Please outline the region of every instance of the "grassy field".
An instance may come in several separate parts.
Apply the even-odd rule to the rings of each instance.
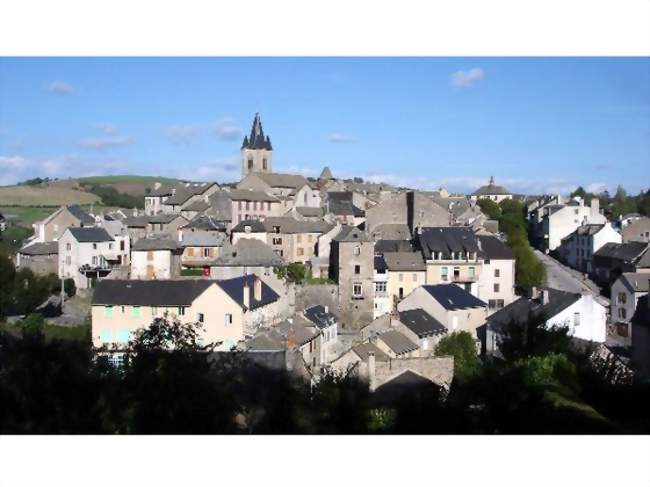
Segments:
[[[95,184],[112,185],[124,183],[134,183],[149,184],[153,185],[156,182],[160,182],[163,184],[173,184],[179,182],[177,179],[152,176],[122,175],[111,175],[109,176],[95,176],[78,178],[77,181],[81,184]]]
[[[42,186],[12,186],[0,187],[0,206],[26,206],[30,207],[41,206],[59,206],[69,204],[78,204],[82,205],[87,204],[96,203],[100,201],[99,197],[93,194],[87,192],[51,185]]]
[[[47,216],[56,210],[59,206],[53,207],[33,207],[27,206],[23,207],[15,206],[0,206],[0,211],[7,219],[23,226],[30,227],[34,222],[42,220]]]
[[[84,324],[76,326],[61,326],[51,325],[47,323],[43,325],[43,333],[47,341],[56,339],[86,342],[90,342],[90,324]],[[4,331],[16,335],[22,335],[22,328],[20,322],[14,323],[0,322],[0,331]]]

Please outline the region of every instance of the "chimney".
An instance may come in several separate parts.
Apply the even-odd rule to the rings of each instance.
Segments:
[[[248,284],[247,280],[244,281],[243,292],[243,304],[246,309],[250,308],[250,287]]]
[[[178,232],[178,241],[181,242],[183,241],[183,234],[182,230],[179,229]]]
[[[262,297],[262,284],[261,279],[257,276],[255,276],[254,285],[254,299],[257,301],[261,301]]]
[[[176,188],[172,188],[171,191],[172,195],[175,195],[176,191]]]
[[[530,298],[533,299],[537,299],[538,297],[538,292],[537,287],[533,286],[530,289]]]
[[[548,304],[549,302],[549,293],[548,289],[543,289],[541,292],[541,304],[544,305]]]
[[[327,305],[322,306],[324,307],[324,312],[327,314],[329,311],[329,309]]]
[[[599,202],[599,198],[592,198],[590,203],[591,209],[591,217],[596,216],[600,214]]]
[[[368,354],[368,375],[370,391],[374,393],[376,379],[375,375],[376,369],[375,371],[376,366],[375,361],[375,355],[373,351],[369,351]]]

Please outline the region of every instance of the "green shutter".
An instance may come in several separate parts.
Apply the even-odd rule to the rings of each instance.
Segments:
[[[141,317],[140,316],[140,310],[141,312],[140,306],[133,306],[132,309],[132,317],[137,318]]]
[[[105,314],[105,318],[110,319],[113,317],[113,307],[111,306],[105,306],[104,308]]]

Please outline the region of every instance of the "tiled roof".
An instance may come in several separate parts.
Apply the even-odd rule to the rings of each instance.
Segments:
[[[189,306],[196,298],[217,281],[197,279],[177,280],[120,280],[104,279],[97,283],[93,296],[92,305],[129,305],[152,306]]]
[[[401,322],[420,338],[446,333],[448,329],[423,309],[413,309],[411,310],[403,311],[398,314]]]
[[[400,332],[396,330],[389,330],[376,337],[384,342],[396,355],[400,355],[419,349],[418,345],[410,340],[410,339]]]
[[[45,255],[58,254],[58,244],[57,240],[52,242],[36,242],[28,245],[20,249],[18,253],[25,255]]]
[[[79,242],[105,242],[114,241],[113,236],[112,238],[104,228],[94,227],[69,227],[68,229],[74,238]]]
[[[179,248],[178,243],[174,240],[170,238],[142,238],[132,245],[131,250],[134,251],[165,250],[175,250]]]
[[[426,271],[426,265],[422,257],[422,254],[417,252],[387,252],[382,255],[389,271]]]
[[[420,233],[416,237],[426,259],[432,259],[432,252],[441,252],[444,259],[450,259],[453,252],[467,252],[474,253],[479,251],[478,244],[478,239],[471,228],[465,227],[426,227],[421,229]]]
[[[383,253],[392,252],[413,252],[414,250],[413,244],[409,241],[405,240],[386,240],[382,239],[375,242],[375,253],[379,254]]]
[[[223,247],[221,254],[218,258],[213,261],[211,265],[218,266],[256,266],[271,267],[285,265],[285,260],[281,257],[267,244],[256,239],[240,238],[235,245],[228,245]]]
[[[359,356],[362,361],[367,361],[369,352],[373,352],[375,356],[375,361],[387,362],[391,359],[387,354],[377,347],[374,343],[366,342],[352,347],[352,350]]]
[[[516,258],[511,248],[497,238],[492,236],[484,236],[476,236],[480,245],[479,257],[486,259],[501,260],[512,260]]]
[[[456,284],[438,284],[436,285],[423,285],[422,288],[426,291],[447,310],[451,310],[482,307],[487,306],[485,302],[477,298]]]

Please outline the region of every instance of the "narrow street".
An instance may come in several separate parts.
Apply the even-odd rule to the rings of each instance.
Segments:
[[[535,249],[535,253],[545,266],[547,274],[547,286],[552,288],[575,293],[579,293],[585,291],[589,291],[597,295],[600,295],[600,288],[591,280],[584,278],[583,274],[562,264],[553,258]]]

